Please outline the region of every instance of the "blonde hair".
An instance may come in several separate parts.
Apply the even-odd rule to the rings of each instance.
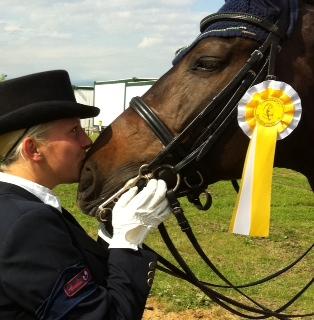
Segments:
[[[0,171],[4,171],[7,167],[16,161],[21,157],[23,157],[23,142],[26,137],[28,137],[34,139],[37,143],[42,143],[46,141],[47,133],[50,128],[50,124],[41,124],[32,127],[25,131],[24,135],[22,137],[15,147],[11,150],[1,162],[0,165]]]

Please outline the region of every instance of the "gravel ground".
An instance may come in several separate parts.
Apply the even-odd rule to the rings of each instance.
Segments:
[[[235,320],[240,318],[234,316],[220,307],[214,307],[208,310],[204,309],[194,310],[187,310],[180,312],[176,313],[172,312],[167,312],[165,306],[161,305],[155,298],[149,298],[147,302],[145,311],[142,320],[196,320],[200,319],[205,320]]]

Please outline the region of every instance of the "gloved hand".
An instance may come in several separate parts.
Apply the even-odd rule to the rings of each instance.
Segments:
[[[113,235],[110,240],[106,239],[109,243],[109,248],[130,248],[136,250],[140,244],[141,245],[151,229],[155,228],[169,216],[171,212],[166,195],[167,188],[166,183],[162,180],[151,179],[143,190],[137,193],[138,189],[137,187],[133,187],[120,197],[113,209],[112,216]],[[101,229],[99,234],[101,237]]]

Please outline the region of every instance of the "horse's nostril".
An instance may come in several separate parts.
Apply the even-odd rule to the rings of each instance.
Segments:
[[[84,199],[88,198],[93,192],[96,182],[96,174],[95,165],[91,162],[87,162],[82,169],[81,174],[80,181],[78,189],[79,193],[79,198]]]

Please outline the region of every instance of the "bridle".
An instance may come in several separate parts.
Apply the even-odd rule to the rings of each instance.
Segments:
[[[254,16],[241,13],[212,14],[203,19],[200,26],[201,32],[205,30],[209,24],[219,21],[238,21],[252,24],[268,32],[268,36],[262,45],[253,52],[245,64],[233,79],[221,92],[210,101],[200,114],[194,118],[191,122],[178,136],[174,136],[171,131],[160,119],[152,109],[139,97],[133,98],[130,103],[131,108],[142,117],[154,133],[166,148],[146,167],[148,172],[154,171],[155,177],[167,179],[172,176],[180,175],[184,185],[178,190],[169,190],[167,195],[174,214],[182,231],[186,234],[196,251],[205,262],[226,284],[220,286],[216,284],[203,282],[196,277],[174,245],[164,225],[159,225],[159,230],[163,239],[173,256],[179,264],[180,269],[156,253],[160,262],[159,269],[172,275],[186,280],[196,286],[218,304],[241,317],[253,319],[265,319],[271,317],[279,319],[313,316],[314,314],[287,315],[283,312],[298,299],[313,283],[313,279],[288,302],[276,310],[271,310],[251,298],[241,291],[241,288],[258,285],[279,276],[291,268],[300,261],[311,251],[313,245],[293,263],[272,275],[252,283],[235,286],[219,271],[206,255],[198,243],[178,201],[178,197],[187,196],[189,200],[201,209],[207,209],[211,202],[208,193],[206,202],[203,206],[199,199],[201,193],[207,193],[206,189],[208,185],[206,174],[199,163],[207,153],[208,154],[228,126],[235,120],[237,104],[248,88],[264,80],[276,80],[275,71],[276,57],[280,48],[280,44],[285,36],[287,27],[281,16],[275,24]],[[216,291],[215,287],[233,288],[250,302],[250,305],[234,300]],[[187,148],[184,142],[195,132],[199,132],[199,128],[203,128],[192,147]],[[163,166],[170,157],[172,165]],[[222,110],[219,106],[223,106]]]
[[[196,116],[184,130],[179,135],[174,136],[169,128],[165,125],[151,108],[139,97],[134,97],[130,103],[130,107],[140,115],[146,122],[165,147],[163,151],[149,164],[148,168],[155,168],[171,155],[173,159],[178,160],[173,169],[175,173],[184,171],[188,173],[187,167],[192,165],[199,176],[197,180],[201,180],[203,191],[207,188],[206,179],[206,175],[199,163],[206,153],[207,154],[227,127],[236,118],[236,108],[240,99],[251,86],[262,81],[263,79],[270,80],[276,79],[275,72],[275,67],[276,55],[280,49],[279,44],[284,37],[284,33],[279,26],[279,23],[273,24],[268,21],[254,16],[241,13],[225,13],[209,15],[202,20],[200,26],[201,32],[205,30],[208,25],[220,21],[237,21],[253,24],[269,32],[269,35],[263,44],[253,52],[245,64],[228,85],[216,96],[205,107],[201,113]],[[199,132],[199,127],[203,127],[203,130],[192,147],[186,150],[183,141],[189,140],[189,136],[194,135],[194,132]],[[187,188],[178,196],[188,195],[191,190],[189,184],[185,184]],[[225,107],[220,108],[221,104]],[[181,175],[185,176],[185,172]]]

